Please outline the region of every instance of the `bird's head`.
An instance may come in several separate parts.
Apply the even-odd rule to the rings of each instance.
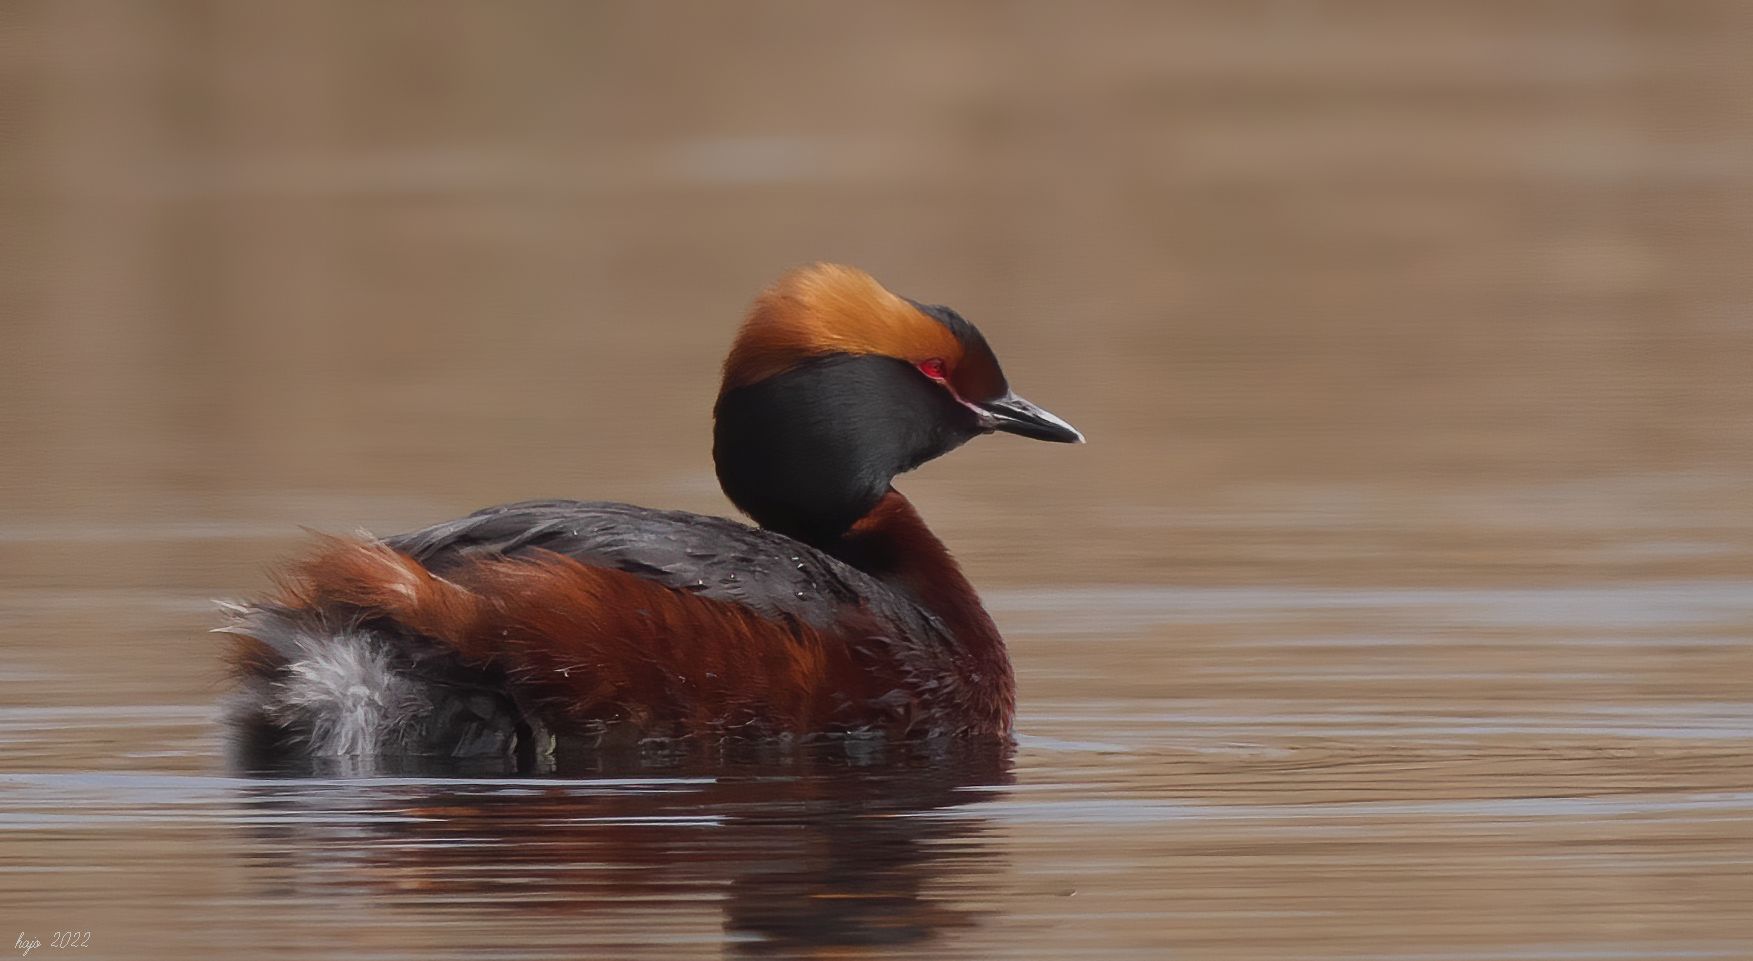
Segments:
[[[977,329],[949,307],[922,304],[893,294],[860,269],[820,263],[789,272],[756,300],[728,356],[716,408],[714,454],[719,480],[729,498],[762,525],[812,543],[832,542],[887,494],[893,477],[947,452],[979,434],[1001,431],[1047,441],[1081,443],[1084,437],[1064,421],[1013,393],[993,352]]]

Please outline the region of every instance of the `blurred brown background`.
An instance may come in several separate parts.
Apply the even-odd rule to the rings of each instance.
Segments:
[[[645,945],[615,956],[676,957],[654,933],[706,931],[692,956],[718,957],[720,929],[773,931],[714,906],[731,885],[759,918],[774,876],[791,904],[855,903],[953,957],[1224,958],[1747,958],[1753,799],[1746,781],[1753,643],[1753,3],[1686,0],[1072,3],[196,2],[0,1],[0,769],[31,772],[0,783],[0,896],[46,932],[83,904],[134,957],[186,957],[190,933],[258,958],[425,943],[418,957],[482,957],[532,933],[558,946]],[[717,810],[719,861],[691,861],[687,818],[646,839],[701,894],[604,907],[616,875],[545,875],[541,856],[502,869],[513,892],[586,884],[598,915],[537,918],[418,897],[478,877],[398,865],[403,848],[304,798],[370,865],[333,858],[334,837],[308,845],[218,780],[212,597],[245,594],[310,528],[396,532],[507,499],[563,495],[723,512],[708,455],[717,366],[748,300],[786,267],[819,258],[860,264],[902,294],[955,306],[986,331],[1018,389],[1087,432],[1081,449],[986,438],[900,483],[963,561],[1012,642],[1023,690],[1017,788],[898,799],[897,844],[812,821],[741,835],[738,809]],[[358,872],[405,889],[399,903],[354,898]],[[551,829],[534,808],[505,822],[516,839]]]
[[[0,352],[1,511],[7,525],[48,535],[220,521],[262,528],[410,525],[506,498],[562,494],[721,510],[708,467],[708,415],[720,356],[747,300],[783,268],[815,258],[859,263],[905,294],[955,305],[987,330],[1021,389],[1083,426],[1093,443],[1075,453],[998,439],[928,469],[906,487],[987,580],[1515,576],[1581,571],[1746,573],[1753,548],[1753,273],[1753,60],[1745,55],[1753,9],[1731,2],[942,4],[116,3],[10,2],[4,12],[4,350]],[[7,578],[50,576],[56,557],[0,560]],[[206,574],[217,587],[248,580],[228,566]]]

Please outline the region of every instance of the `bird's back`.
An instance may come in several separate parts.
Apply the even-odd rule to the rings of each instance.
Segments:
[[[483,557],[525,557],[556,553],[590,566],[609,569],[644,578],[670,589],[744,607],[768,619],[796,618],[821,629],[834,625],[852,607],[864,609],[898,635],[954,643],[936,617],[884,582],[820,550],[787,536],[720,517],[600,501],[549,500],[513,503],[484,509],[464,517],[387,539],[384,543],[441,576]]]

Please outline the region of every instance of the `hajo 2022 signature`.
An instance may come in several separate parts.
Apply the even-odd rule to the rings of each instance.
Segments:
[[[56,931],[53,935],[48,946],[52,948],[85,948],[90,946],[91,931]],[[27,957],[34,950],[43,946],[42,941],[21,932],[15,942],[15,946],[20,952],[22,957]]]

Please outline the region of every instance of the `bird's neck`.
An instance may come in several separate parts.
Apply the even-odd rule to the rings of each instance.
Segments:
[[[924,608],[942,620],[967,653],[996,659],[1008,666],[999,633],[972,586],[949,551],[930,530],[908,500],[892,488],[878,502],[876,506],[826,549],[837,557],[912,596]]]

